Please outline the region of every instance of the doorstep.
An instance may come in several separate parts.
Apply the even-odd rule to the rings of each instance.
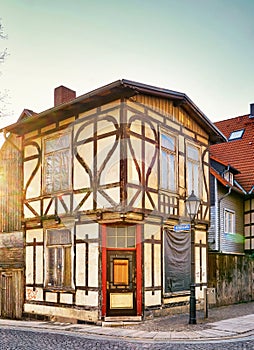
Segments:
[[[142,321],[142,317],[140,316],[108,316],[110,317],[105,317],[104,321],[102,322],[102,326],[105,327],[115,327],[127,325],[132,325]]]

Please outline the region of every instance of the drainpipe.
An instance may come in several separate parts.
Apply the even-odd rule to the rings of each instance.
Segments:
[[[254,185],[249,192],[248,193],[248,194],[252,194],[252,193],[254,189]]]
[[[218,181],[215,177],[214,180],[214,184],[215,202],[215,250],[218,251],[219,249],[219,226],[218,209],[218,191],[217,193],[218,185]]]

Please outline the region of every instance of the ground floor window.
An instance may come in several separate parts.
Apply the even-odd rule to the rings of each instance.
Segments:
[[[166,229],[164,232],[164,289],[165,293],[181,292],[182,291],[189,290],[190,285],[191,253],[191,245],[190,232],[178,232],[170,231]]]
[[[50,287],[67,288],[71,288],[72,284],[72,246],[71,231],[67,229],[50,229],[46,231],[46,286]]]

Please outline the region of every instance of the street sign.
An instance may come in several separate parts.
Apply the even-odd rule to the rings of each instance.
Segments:
[[[176,232],[189,231],[191,229],[191,225],[189,224],[181,224],[179,225],[175,225],[174,227],[174,231]]]

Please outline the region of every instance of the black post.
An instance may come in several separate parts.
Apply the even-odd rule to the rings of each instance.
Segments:
[[[195,286],[195,229],[194,220],[192,220],[191,223],[191,274],[190,293],[190,298],[189,317],[189,324],[196,324],[196,305]]]

